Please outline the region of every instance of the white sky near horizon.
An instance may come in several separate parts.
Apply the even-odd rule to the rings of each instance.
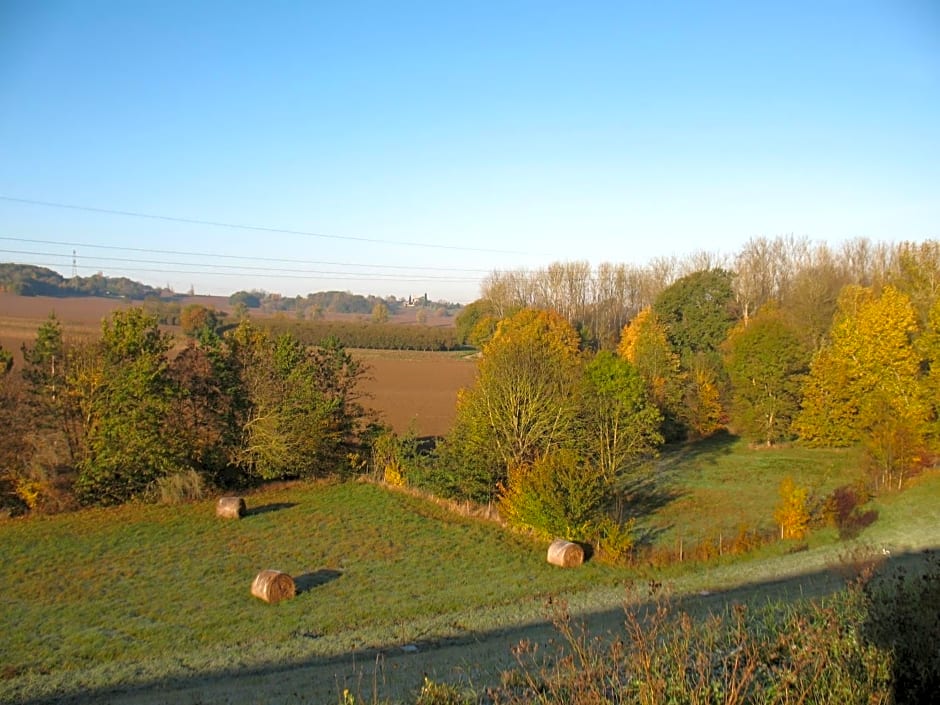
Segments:
[[[792,234],[835,244],[861,236],[882,241],[940,239],[940,4],[934,0],[751,2],[160,2],[0,0],[0,260],[47,266],[65,275],[103,273],[196,293],[226,295],[241,289],[262,289],[290,296],[334,289],[384,296],[428,295],[432,300],[473,301],[487,272],[574,260],[637,263],[704,250],[731,255],[751,238]]]

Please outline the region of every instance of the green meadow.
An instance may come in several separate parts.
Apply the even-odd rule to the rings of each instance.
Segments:
[[[750,554],[683,561],[659,570],[648,565],[620,567],[592,561],[573,571],[547,565],[544,545],[487,520],[463,516],[420,497],[365,482],[293,484],[245,496],[250,512],[239,521],[216,518],[213,500],[175,506],[133,505],[6,521],[0,525],[2,603],[0,607],[0,700],[13,701],[67,695],[277,663],[306,663],[416,644],[433,655],[434,645],[484,639],[487,633],[543,619],[546,598],[562,596],[584,615],[618,607],[627,584],[656,579],[666,580],[677,594],[739,588],[759,594],[762,584],[803,573],[839,577],[853,546],[899,554],[940,545],[940,475],[928,472],[901,493],[885,495],[870,505],[879,517],[849,546],[830,529],[818,529],[796,551],[791,541],[768,544]],[[660,547],[674,546],[679,536],[704,537],[744,524],[771,529],[779,482],[788,474],[820,495],[859,477],[858,455],[851,451],[791,449],[754,450],[732,437],[664,453],[638,513],[638,528]],[[270,567],[293,575],[300,591],[295,599],[271,606],[249,595],[253,576]]]

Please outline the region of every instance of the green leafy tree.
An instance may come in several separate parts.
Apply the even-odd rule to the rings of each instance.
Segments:
[[[612,487],[622,483],[639,462],[654,455],[663,439],[659,431],[662,417],[655,405],[649,400],[645,383],[633,365],[609,351],[600,351],[584,366],[580,405],[580,419],[583,426],[583,440],[587,460]]]
[[[86,343],[66,345],[61,324],[54,314],[50,315],[38,328],[36,337],[31,345],[23,344],[22,349],[24,364],[22,376],[26,384],[28,406],[32,423],[37,434],[44,436],[43,443],[48,451],[45,456],[51,465],[77,465],[83,456],[86,421],[80,405],[80,400],[69,381],[87,360],[90,346]]]
[[[178,440],[185,464],[219,485],[237,484],[239,478],[230,472],[239,437],[238,418],[240,388],[228,354],[220,339],[214,335],[203,335],[201,342],[191,341],[172,358],[168,373],[177,393],[173,396],[167,422],[168,435]]]
[[[169,438],[165,432],[175,392],[168,370],[167,355],[171,339],[159,330],[156,319],[137,307],[114,313],[103,321],[96,365],[82,372],[86,376],[82,402],[87,414],[86,437],[86,453],[80,464],[76,489],[81,502],[91,504],[113,504],[144,496],[155,481],[179,469],[182,459],[177,438]]]
[[[289,334],[273,337],[243,321],[230,338],[245,397],[241,423],[242,434],[236,461],[248,474],[264,479],[277,479],[327,476],[345,470],[346,455],[356,446],[358,427],[364,413],[358,404],[355,389],[363,369],[334,341],[324,348],[310,349]]]
[[[798,413],[803,380],[809,368],[810,353],[799,335],[775,307],[764,307],[745,326],[742,322],[730,334],[724,346],[725,364],[732,386],[732,420],[735,427],[742,435],[769,446],[792,437],[792,423]]]
[[[609,502],[611,486],[598,469],[585,462],[572,448],[561,448],[549,451],[530,466],[517,466],[510,471],[507,484],[499,502],[500,511],[510,525],[531,530],[546,539],[560,536],[572,540],[586,540],[590,539]]]
[[[495,331],[495,312],[492,303],[485,299],[480,299],[463,307],[454,320],[458,342],[462,345],[470,344],[477,345],[477,343],[471,340],[471,334],[481,320],[488,319],[494,321],[493,327]]]
[[[257,291],[240,291],[233,294],[229,297],[229,303],[233,306],[243,306],[246,308],[260,308],[265,293]]]
[[[458,395],[457,420],[449,444],[456,464],[476,468],[470,471],[495,493],[497,485],[506,483],[508,469],[529,465],[552,449],[571,443],[576,428],[579,358],[577,333],[565,319],[552,312],[525,310],[501,322],[495,336],[484,348],[476,384]],[[487,468],[479,469],[482,458],[490,461]]]
[[[661,292],[652,306],[653,311],[665,327],[671,346],[683,357],[702,352],[711,355],[717,351],[737,317],[734,293],[732,286],[733,275],[728,271],[716,268],[698,271],[681,278]]]
[[[25,364],[23,376],[37,396],[53,403],[62,391],[64,376],[64,360],[65,356],[61,324],[53,312],[38,329],[35,341],[32,345],[23,344],[22,349]]]

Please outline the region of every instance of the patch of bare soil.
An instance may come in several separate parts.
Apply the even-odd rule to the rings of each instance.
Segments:
[[[355,354],[369,366],[369,378],[362,383],[361,389],[370,396],[364,403],[376,410],[384,422],[389,424],[399,434],[406,433],[411,426],[419,436],[442,436],[452,427],[456,414],[456,402],[458,389],[473,385],[477,369],[475,361],[439,353],[416,353],[400,356],[369,351],[357,351]]]

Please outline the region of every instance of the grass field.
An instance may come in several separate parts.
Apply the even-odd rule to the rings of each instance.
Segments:
[[[421,683],[416,668],[455,678],[454,663],[465,674],[469,662],[506,659],[505,640],[497,653],[484,648],[497,634],[519,636],[543,622],[546,596],[565,596],[577,612],[615,623],[626,584],[652,575],[592,562],[573,572],[546,565],[543,547],[485,521],[457,516],[420,498],[366,483],[299,484],[248,496],[250,515],[238,521],[216,519],[212,501],[174,507],[136,505],[0,523],[2,545],[0,627],[4,636],[0,646],[0,701],[19,701],[131,689],[127,702],[150,702],[173,683],[195,679],[201,684],[191,702],[219,702],[218,689],[237,682],[250,703],[262,696],[238,674],[307,666],[317,669],[301,686],[314,702],[337,689],[329,674],[375,659],[376,653],[397,654],[402,645],[419,644],[421,656],[388,677],[390,692],[402,692]],[[852,454],[794,449],[755,452],[739,442],[715,443],[662,460],[671,469],[660,478],[673,497],[648,518],[677,527],[681,517],[690,526],[723,525],[734,513],[772,514],[778,476],[798,468],[802,482],[839,483],[856,470]],[[705,565],[687,563],[664,574],[678,592],[738,590],[739,599],[763,593],[794,596],[833,586],[846,547],[819,539],[801,553],[788,553],[788,543],[767,548],[754,560],[720,559]],[[887,496],[879,504],[880,519],[858,539],[864,545],[892,544],[896,552],[940,545],[940,475],[926,475],[905,493]],[[253,575],[268,567],[293,574],[302,593],[295,599],[272,607],[248,595]]]

